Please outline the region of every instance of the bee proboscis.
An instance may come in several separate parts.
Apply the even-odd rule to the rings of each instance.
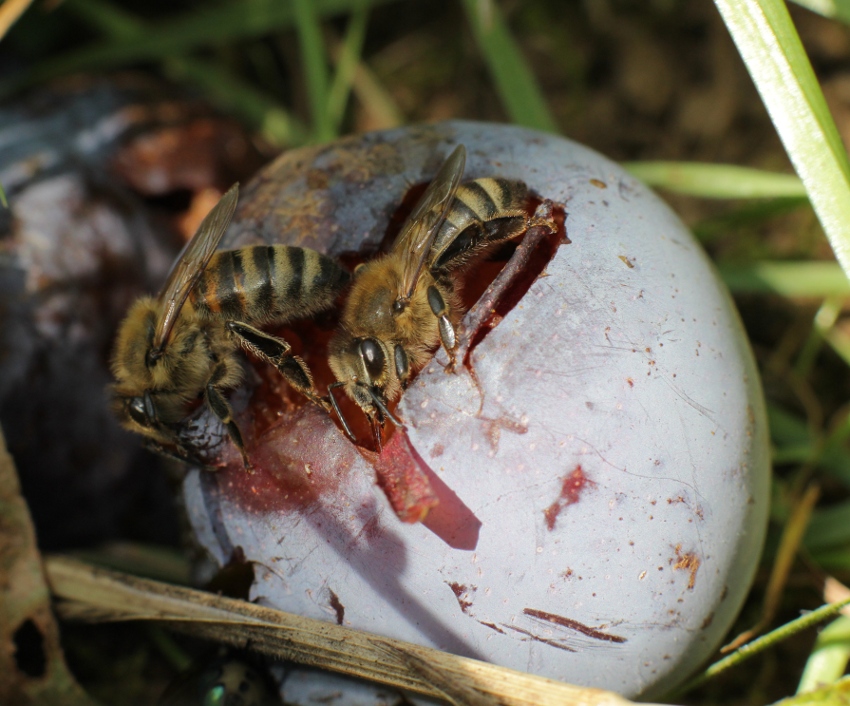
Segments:
[[[329,386],[329,399],[349,439],[354,437],[332,393],[339,386],[362,409],[372,423],[376,441],[380,444],[380,427],[386,418],[403,429],[403,424],[387,407],[401,395],[413,372],[425,364],[440,344],[449,356],[448,370],[454,369],[457,340],[456,328],[464,311],[458,291],[461,279],[475,257],[490,247],[524,233],[531,225],[545,225],[528,215],[526,207],[529,192],[525,182],[488,177],[461,183],[465,165],[465,148],[460,144],[443,164],[408,217],[388,254],[358,266],[341,318],[341,324],[329,346],[329,365],[338,381]]]
[[[189,461],[199,460],[177,440],[180,425],[198,402],[205,404],[224,425],[247,470],[251,468],[243,438],[224,392],[239,385],[243,372],[238,350],[240,346],[277,368],[291,386],[326,409],[326,403],[316,395],[309,369],[284,339],[270,334],[259,327],[280,324],[328,309],[349,276],[334,260],[309,249],[280,245],[260,245],[216,252],[238,202],[238,185],[234,185],[209,213],[177,259],[158,297],[143,296],[132,306],[119,330],[111,365],[116,382],[112,387],[113,409],[124,427],[144,435],[154,450]]]

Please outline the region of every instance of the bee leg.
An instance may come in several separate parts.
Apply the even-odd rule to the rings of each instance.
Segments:
[[[457,339],[455,329],[448,317],[448,309],[444,299],[438,288],[432,285],[427,290],[428,303],[432,311],[439,321],[439,331],[442,345],[449,357],[449,363],[446,368],[447,373],[453,371],[455,364],[455,350],[457,343]]]
[[[556,204],[546,198],[538,207],[533,215],[527,221],[524,228],[526,230],[536,227],[542,228],[549,233],[554,233],[558,230],[558,226],[555,220],[553,211]]]
[[[330,405],[336,414],[341,424],[346,435],[351,442],[356,442],[356,438],[352,432],[333,394],[332,390],[336,388],[345,386],[343,382],[336,382],[328,385],[328,398]]]
[[[233,418],[233,412],[228,402],[221,392],[216,388],[214,383],[211,382],[206,385],[205,394],[206,402],[215,415],[218,417],[225,426],[232,441],[239,451],[241,455],[245,469],[249,473],[253,472],[253,467],[249,460],[241,433]]]
[[[290,385],[306,397],[329,413],[330,409],[327,401],[317,395],[313,382],[312,376],[305,362],[299,357],[291,354],[291,347],[285,340],[262,331],[242,322],[234,321],[228,321],[226,325],[229,330],[238,336],[242,345],[259,358],[276,367]]]

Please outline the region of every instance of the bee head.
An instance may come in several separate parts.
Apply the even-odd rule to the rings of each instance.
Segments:
[[[338,382],[330,387],[343,387],[348,397],[356,403],[370,419],[382,424],[386,418],[400,427],[404,426],[388,409],[388,401],[396,398],[409,374],[409,364],[407,354],[401,346],[371,337],[353,337],[345,335],[331,342],[329,364]],[[348,435],[353,436],[331,393],[330,399]]]
[[[328,362],[340,386],[344,387],[348,396],[359,405],[368,416],[375,416],[377,410],[373,403],[373,393],[383,397],[385,388],[390,381],[391,372],[388,365],[389,356],[386,345],[382,341],[371,337],[361,338],[344,335],[331,342]]]

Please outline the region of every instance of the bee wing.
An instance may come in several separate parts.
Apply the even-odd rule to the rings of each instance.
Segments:
[[[167,341],[170,332],[190,292],[202,274],[207,264],[216,250],[227,228],[234,213],[238,199],[238,183],[227,191],[204,219],[193,237],[184,247],[174,264],[158,299],[162,302],[161,316],[157,323],[152,350],[161,351]]]
[[[441,167],[406,221],[393,247],[393,252],[399,253],[402,262],[400,294],[399,299],[409,299],[413,292],[422,269],[430,254],[432,244],[447,214],[464,172],[466,153],[464,145],[458,145]]]

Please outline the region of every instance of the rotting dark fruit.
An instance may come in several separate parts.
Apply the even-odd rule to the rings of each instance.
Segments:
[[[180,245],[181,226],[167,226],[208,191],[250,176],[263,161],[248,133],[175,88],[136,73],[102,78],[82,76],[38,87],[0,105],[0,183],[8,199],[8,208],[0,206],[0,422],[21,477],[22,487],[36,526],[41,551],[55,551],[122,538],[161,543],[176,542],[180,531],[166,479],[118,424],[108,407],[103,389],[110,382],[108,356],[117,327],[132,300],[160,285]],[[169,154],[168,146],[179,145],[179,154]]]
[[[453,122],[348,138],[327,146],[292,151],[279,158],[248,185],[222,248],[272,241],[307,246],[355,262],[379,250],[412,184],[424,185],[454,147],[462,142],[469,152],[465,178],[495,175],[525,181],[535,195],[565,205],[565,233],[532,249],[524,267],[482,265],[468,285],[479,288],[460,330],[466,345],[454,374],[446,374],[440,350],[408,388],[394,411],[407,426],[387,439],[382,456],[351,443],[329,417],[313,405],[302,405],[272,372],[255,367],[254,382],[232,399],[242,428],[252,430],[248,449],[257,472],[249,476],[207,418],[199,417],[185,433],[206,443],[228,466],[216,475],[192,470],[184,482],[185,502],[197,539],[222,566],[238,551],[256,566],[251,598],[279,608],[577,683],[652,698],[681,681],[712,652],[738,612],[757,564],[767,519],[768,467],[767,429],[757,373],[734,307],[693,238],[660,199],[616,165],[568,140],[515,127]],[[331,380],[323,354],[335,321],[321,317],[287,333],[323,387]],[[480,277],[491,266],[486,292]]]

